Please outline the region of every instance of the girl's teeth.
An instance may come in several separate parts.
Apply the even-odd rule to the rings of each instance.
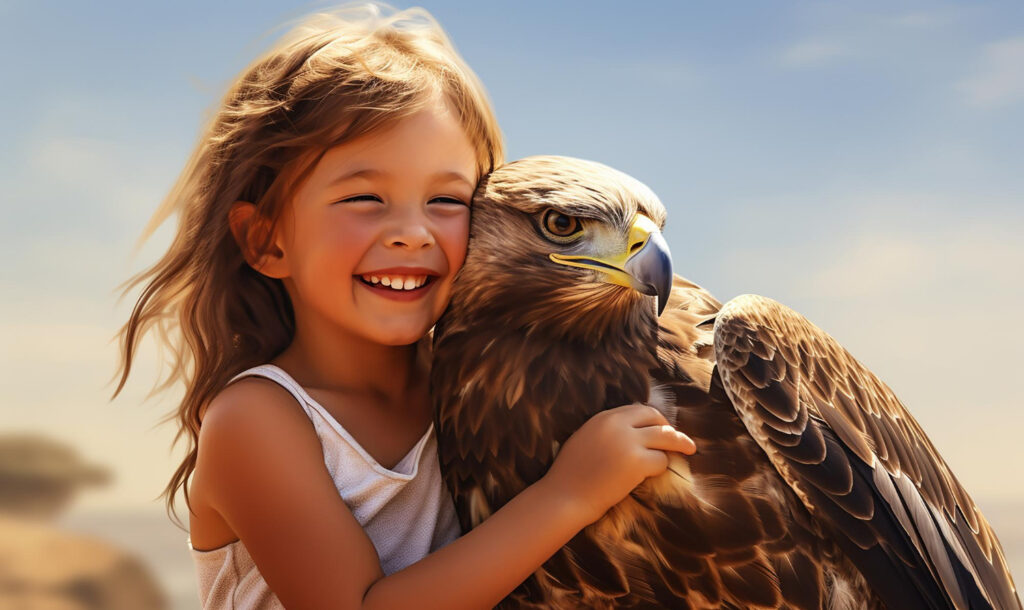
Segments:
[[[421,287],[428,281],[428,276],[424,275],[418,276],[401,276],[397,277],[364,275],[362,279],[374,285],[378,285],[388,286],[395,290],[413,290]]]

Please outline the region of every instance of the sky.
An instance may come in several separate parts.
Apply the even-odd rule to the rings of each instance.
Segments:
[[[1024,4],[1017,2],[837,2],[657,3],[524,1],[513,3],[428,2],[427,6],[489,90],[512,159],[535,154],[562,154],[600,161],[638,177],[657,193],[670,212],[666,232],[677,273],[706,287],[723,301],[744,293],[761,293],[796,309],[831,334],[895,390],[981,506],[1024,501],[1021,384],[1024,238]],[[171,449],[174,426],[157,424],[181,396],[180,387],[146,400],[161,368],[158,354],[148,342],[123,394],[110,403],[118,355],[115,337],[138,293],[118,302],[117,285],[158,260],[174,231],[168,222],[136,253],[134,243],[191,152],[202,124],[233,77],[280,33],[278,26],[324,5],[257,0],[215,3],[67,2],[0,0],[0,62],[6,82],[0,100],[0,250],[5,264],[0,265],[0,431],[39,431],[74,444],[86,459],[115,469],[116,483],[83,496],[84,505],[100,508],[154,506],[184,448]]]

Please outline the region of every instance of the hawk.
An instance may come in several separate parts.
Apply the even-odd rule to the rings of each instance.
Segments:
[[[770,299],[746,294],[723,305],[700,286],[672,274],[669,251],[660,231],[667,212],[644,184],[604,165],[565,157],[532,157],[502,166],[483,180],[474,195],[469,251],[447,310],[434,328],[431,382],[441,467],[466,532],[544,474],[570,434],[600,410],[640,401],[659,405],[672,424],[693,438],[699,451],[693,456],[672,455],[666,473],[648,479],[596,522],[586,527],[501,603],[504,608],[979,608],[1022,609],[995,533],[918,424],[890,389],[831,337],[797,313]]]

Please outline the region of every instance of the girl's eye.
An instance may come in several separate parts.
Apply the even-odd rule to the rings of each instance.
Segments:
[[[445,203],[461,205],[466,206],[467,204],[463,201],[459,199],[453,197],[443,196],[439,196],[441,197],[436,197],[430,200],[428,203]]]
[[[354,196],[350,197],[340,200],[340,202],[372,201],[383,202],[381,198],[375,195],[371,194],[361,194]]]
[[[543,228],[553,236],[561,239],[572,237],[582,233],[583,228],[580,220],[576,217],[566,215],[553,209],[548,209],[543,216]]]

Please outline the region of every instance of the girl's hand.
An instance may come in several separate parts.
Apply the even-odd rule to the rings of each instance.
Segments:
[[[666,451],[675,451],[688,455],[694,454],[697,448],[691,438],[673,428],[659,411],[651,406],[635,403],[597,413],[567,439],[548,472],[541,480],[563,496],[567,497],[579,507],[587,524],[595,521],[645,479],[663,473],[670,463]]]

